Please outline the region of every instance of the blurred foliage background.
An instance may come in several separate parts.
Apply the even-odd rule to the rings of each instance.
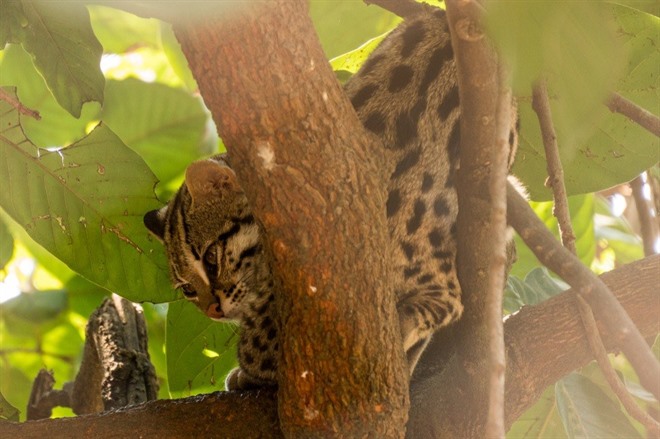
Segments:
[[[59,385],[74,378],[81,358],[86,319],[111,291],[142,304],[149,329],[150,354],[160,380],[160,398],[174,398],[224,389],[224,377],[235,365],[236,327],[211,322],[170,288],[163,248],[142,227],[142,214],[166,201],[178,189],[188,163],[224,149],[169,24],[104,6],[75,4],[63,9],[48,2],[0,2],[0,85],[5,93],[41,115],[39,119],[20,113],[5,100],[0,102],[2,144],[0,154],[0,419],[23,419],[32,381],[41,367],[53,370]],[[548,80],[580,260],[599,274],[644,256],[628,181],[643,173],[645,191],[650,200],[650,179],[658,177],[659,140],[620,115],[611,114],[601,102],[613,90],[656,114],[660,114],[660,7],[654,1],[580,2],[541,2],[496,2],[489,6],[488,30],[512,68],[514,89],[520,101],[521,143],[514,171],[529,188],[534,210],[554,233],[557,228],[545,179],[545,161],[536,117],[531,108],[531,83],[544,75]],[[512,427],[508,437],[644,437],[643,428],[622,411],[594,364],[559,381]],[[358,1],[311,1],[311,12],[321,43],[340,81],[354,73],[381,39],[401,21],[391,13]],[[503,313],[542,301],[566,289],[518,240],[518,258],[509,281]],[[642,407],[657,412],[659,403],[639,386],[626,359],[613,356],[611,360]],[[70,410],[59,408],[54,416],[70,416]]]

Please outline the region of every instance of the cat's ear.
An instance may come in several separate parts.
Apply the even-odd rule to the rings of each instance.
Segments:
[[[236,178],[234,171],[228,167],[220,164],[213,160],[204,160],[192,163],[186,170],[185,183],[187,188],[194,202],[207,200],[216,197],[222,197],[229,193],[235,193],[242,192]]]
[[[167,212],[168,206],[164,206],[163,208],[150,211],[145,214],[143,218],[143,221],[148,230],[157,237],[160,241],[164,241],[165,225],[165,220]]]

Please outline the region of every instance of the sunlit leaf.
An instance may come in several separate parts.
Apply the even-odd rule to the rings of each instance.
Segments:
[[[345,71],[352,74],[356,73],[371,53],[382,41],[387,36],[384,34],[368,41],[356,49],[341,55],[331,60],[331,65],[334,71]]]
[[[566,290],[568,286],[559,280],[553,279],[549,274],[545,267],[539,267],[534,269],[522,280],[512,275],[507,279],[507,287],[504,298],[504,308],[506,312],[510,313],[515,311],[524,305],[534,305],[542,302]]]
[[[99,66],[102,53],[102,47],[94,35],[90,24],[88,12],[84,5],[79,3],[23,2],[24,10],[28,23],[23,44],[26,50],[32,54],[35,65],[42,75],[59,104],[73,116],[79,117],[84,103],[92,101],[103,102],[104,79]]]
[[[6,48],[3,52],[4,56],[0,62],[0,86],[16,86],[19,99],[26,106],[39,112],[41,118],[38,120],[28,117],[23,118],[21,124],[27,136],[39,147],[46,147],[63,146],[83,137],[86,133],[86,127],[92,120],[97,119],[100,106],[97,102],[84,104],[80,119],[75,118],[59,105],[48,88],[43,78],[36,70],[28,53],[19,46],[13,45]]]
[[[555,387],[557,398],[557,404],[568,438],[640,438],[639,434],[628,420],[617,403],[613,401],[596,385],[587,378],[574,372],[559,381]]]
[[[236,329],[230,325],[215,322],[207,318],[191,303],[183,300],[169,304],[167,320],[166,340],[168,380],[172,397],[181,397],[196,393],[216,391],[224,389],[224,379],[227,373],[236,366],[236,357],[234,344],[237,338],[235,334]]]
[[[160,48],[159,31],[159,21],[155,19],[142,18],[121,10],[97,5],[88,6],[93,31],[106,52],[120,54],[134,49],[138,47],[143,47]]]
[[[88,137],[65,149],[54,152],[41,152],[27,140],[20,126],[18,113],[8,103],[0,102],[1,123],[3,128],[0,151],[0,166],[7,171],[0,172],[0,206],[22,226],[38,242],[72,268],[94,282],[135,301],[167,301],[174,297],[166,275],[167,267],[160,244],[151,239],[142,223],[143,213],[159,205],[152,194],[155,179],[139,156],[125,146],[111,130],[101,124]]]
[[[167,58],[173,70],[185,85],[188,90],[193,91],[199,90],[197,84],[188,65],[188,63],[172,30],[171,26],[164,24],[161,25],[161,39],[163,51]]]
[[[210,116],[199,99],[180,89],[176,89],[157,83],[146,83],[133,79],[127,79],[123,81],[108,81],[106,89],[106,99],[102,115],[103,121],[130,147],[142,157],[161,182],[166,182],[182,174],[187,165],[201,156],[211,154],[217,150],[217,134],[211,129]]]
[[[1,304],[0,305],[0,312],[2,312],[4,318],[18,318],[33,324],[39,324],[55,318],[63,312],[67,310],[67,295],[65,291],[61,290],[51,291],[24,293]]]

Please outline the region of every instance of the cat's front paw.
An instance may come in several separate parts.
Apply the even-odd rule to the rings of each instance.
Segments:
[[[239,367],[232,370],[228,375],[225,381],[225,386],[227,391],[242,390],[251,390],[263,388],[273,388],[278,385],[274,382],[268,381],[251,376]]]

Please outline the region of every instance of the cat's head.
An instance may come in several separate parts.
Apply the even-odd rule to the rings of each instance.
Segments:
[[[172,280],[175,287],[180,288],[187,299],[195,303],[206,315],[215,320],[233,319],[238,321],[243,314],[242,306],[247,303],[246,297],[255,293],[254,286],[259,280],[259,269],[263,259],[260,230],[251,213],[244,193],[237,181],[235,174],[222,155],[193,163],[186,170],[185,181],[173,199],[163,208],[148,212],[144,217],[144,222],[148,229],[165,244]]]

